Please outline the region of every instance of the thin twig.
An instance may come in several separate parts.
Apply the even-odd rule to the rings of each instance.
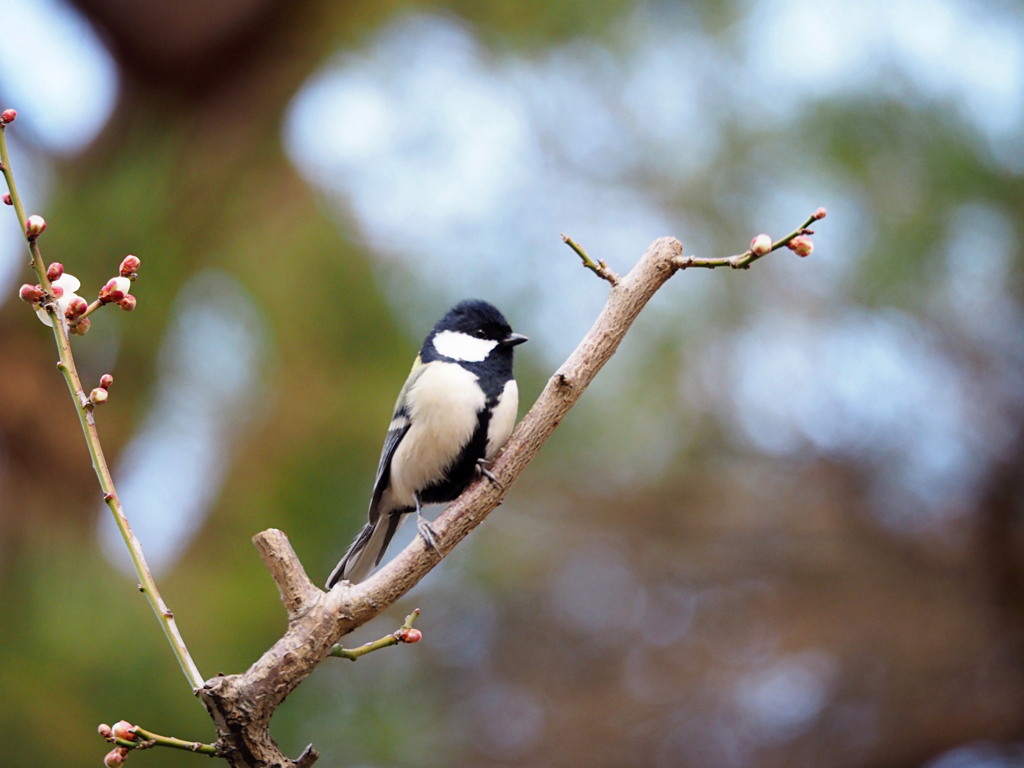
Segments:
[[[413,628],[413,623],[420,614],[420,609],[417,608],[407,616],[401,627],[393,633],[353,649],[347,649],[338,644],[331,649],[330,656],[344,658],[353,661],[371,652],[402,643],[418,642],[421,637],[420,632],[410,632]]]
[[[583,266],[596,274],[596,275],[610,283],[613,287],[617,285],[620,278],[615,272],[608,268],[606,263],[603,260],[595,261],[587,254],[583,248],[567,235],[562,234],[563,242],[567,244],[581,259]]]
[[[824,209],[820,209],[810,216],[802,225],[779,240],[773,241],[771,246],[767,251],[758,254],[749,249],[742,253],[727,257],[707,258],[700,258],[693,256],[681,256],[676,259],[676,268],[683,269],[695,267],[713,269],[720,267],[729,267],[735,269],[748,269],[753,263],[774,251],[786,246],[798,236],[814,234],[809,228],[812,223],[824,217]]]
[[[129,726],[124,723],[116,725],[113,729],[106,725],[99,726],[100,732],[109,743],[132,750],[142,750],[157,747],[165,747],[214,756],[220,756],[216,745],[199,742],[189,741],[175,737],[163,736],[136,725]],[[117,735],[123,733],[136,737],[130,739]]]
[[[176,625],[173,614],[164,602],[145,559],[141,545],[132,530],[120,502],[98,434],[92,404],[86,395],[79,376],[72,352],[65,318],[57,311],[52,288],[38,243],[38,237],[26,236],[31,256],[31,265],[46,295],[42,304],[50,316],[55,341],[59,356],[58,368],[63,375],[70,391],[104,500],[110,509],[128,549],[139,580],[139,590],[143,592],[159,620],[171,647],[193,691],[202,687],[204,679],[191,657]],[[23,232],[27,218],[15,182],[9,159],[6,141],[6,125],[0,124],[0,167],[9,190],[13,206]]]

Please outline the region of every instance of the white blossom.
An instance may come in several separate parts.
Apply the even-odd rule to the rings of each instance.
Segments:
[[[80,288],[80,281],[74,276],[67,272],[64,272],[61,277],[51,283],[52,286],[61,288],[63,292],[62,296],[56,300],[56,311],[62,318],[68,305],[73,299],[78,298],[76,291]],[[35,310],[41,321],[44,325],[52,326],[52,322],[49,314],[42,306],[36,305]]]

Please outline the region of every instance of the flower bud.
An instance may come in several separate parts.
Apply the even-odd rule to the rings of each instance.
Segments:
[[[112,385],[114,380],[111,374],[108,373],[101,376],[99,382],[99,386],[104,389],[109,389]]]
[[[818,207],[812,216],[816,220],[820,220],[825,218],[827,214],[827,210],[823,207]]]
[[[772,244],[772,240],[769,235],[762,233],[753,238],[750,245],[750,250],[752,254],[759,257],[765,255],[771,251]]]
[[[101,387],[97,387],[92,390],[89,395],[89,401],[95,405],[103,404],[108,399],[109,395],[107,390]],[[121,721],[115,725],[114,728],[115,735],[117,735],[117,728],[126,721]],[[121,738],[126,738],[128,737],[121,736]]]
[[[99,299],[103,304],[116,302],[120,302],[128,293],[130,289],[130,282],[127,277],[119,277],[111,278],[103,287],[99,293]]]
[[[85,317],[70,325],[69,328],[70,333],[80,336],[84,336],[89,330],[91,326],[91,318]]]
[[[3,193],[2,200],[5,205],[11,206],[13,205],[13,201],[9,193]]]
[[[801,235],[794,238],[788,243],[788,247],[799,256],[804,257],[810,255],[813,250],[813,243],[810,237]]]
[[[124,747],[117,747],[109,752],[104,758],[103,765],[104,763],[105,768],[121,768],[126,760],[128,753],[128,749]]]
[[[398,631],[397,637],[399,642],[408,643],[414,643],[419,642],[422,638],[422,633],[419,629],[413,628],[404,628]]]
[[[113,736],[128,741],[134,741],[137,735],[134,730],[135,726],[124,720],[116,722],[112,727]]]
[[[64,271],[63,265],[59,262],[55,262],[50,264],[47,270],[47,278],[52,282],[58,280],[63,275]]]
[[[62,298],[64,294],[64,290],[63,286],[59,285],[52,285],[51,290],[54,298],[58,299]]]
[[[109,725],[104,723],[105,724],[101,724],[97,727],[97,731],[102,738],[108,739],[112,738],[112,730]]]
[[[23,284],[19,290],[19,298],[26,302],[33,303],[39,303],[44,297],[44,291],[40,285]]]
[[[65,309],[65,316],[68,320],[73,322],[83,315],[84,315],[88,308],[87,302],[79,296],[75,296],[67,305]]]
[[[137,302],[136,296],[129,294],[118,302],[118,306],[124,311],[131,312],[135,310]]]
[[[119,268],[119,272],[120,276],[132,279],[135,277],[140,267],[141,262],[139,258],[136,256],[129,254],[122,261]]]
[[[25,231],[27,236],[31,239],[38,238],[46,228],[46,223],[42,216],[33,214],[26,219]]]
[[[17,110],[9,108],[0,112],[0,123],[5,125],[11,123],[16,119],[17,115]]]

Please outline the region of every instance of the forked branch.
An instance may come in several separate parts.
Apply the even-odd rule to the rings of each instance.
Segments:
[[[210,679],[200,694],[218,725],[220,754],[237,768],[304,767],[316,758],[311,746],[294,762],[282,755],[268,735],[269,720],[277,706],[328,656],[341,638],[396,602],[496,508],[510,488],[613,354],[641,311],[659,288],[678,271],[696,265],[682,255],[682,245],[674,237],[655,240],[632,270],[623,276],[614,275],[602,262],[586,266],[611,284],[608,300],[587,335],[553,375],[490,469],[499,482],[475,482],[433,522],[437,543],[436,551],[417,536],[407,547],[366,581],[353,585],[343,581],[327,594],[312,586],[283,534],[272,529],[254,537],[289,612],[289,628],[283,637],[244,673]],[[806,234],[806,227],[816,216],[773,246],[780,247]]]

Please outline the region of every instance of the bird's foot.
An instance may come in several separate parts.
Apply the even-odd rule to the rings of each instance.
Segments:
[[[499,487],[503,492],[506,490],[504,484],[499,481],[489,468],[492,463],[482,458],[477,460],[477,469],[480,474]]]
[[[417,510],[417,530],[419,535],[423,540],[426,546],[433,551],[440,557],[443,557],[437,546],[437,537],[436,533],[428,521]]]

